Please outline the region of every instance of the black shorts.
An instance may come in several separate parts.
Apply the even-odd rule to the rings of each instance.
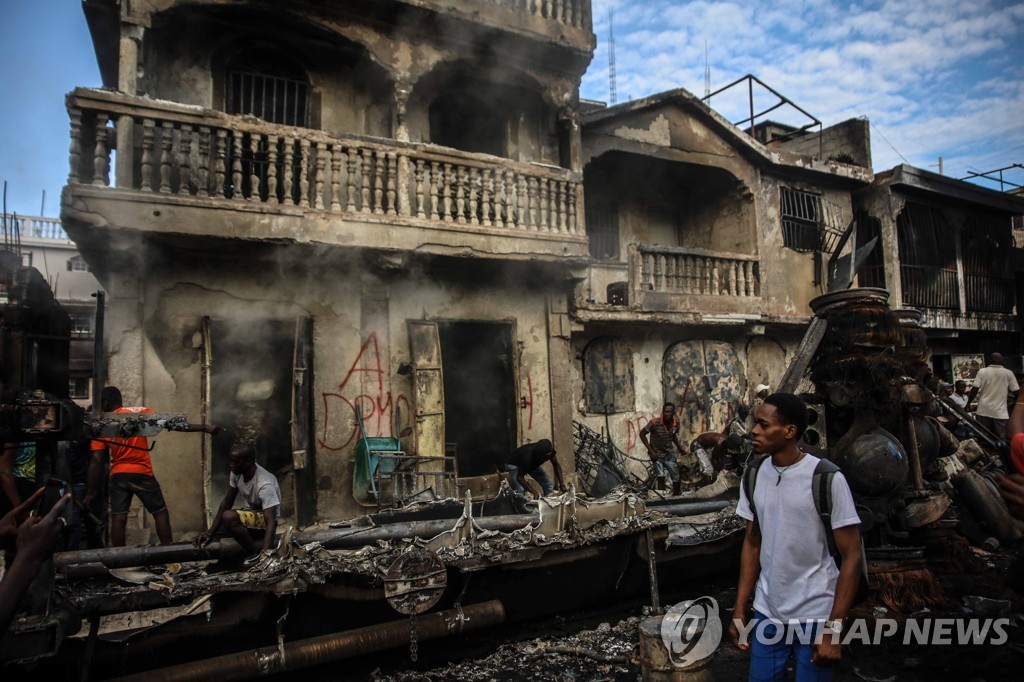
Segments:
[[[167,509],[160,486],[155,477],[146,474],[129,473],[125,474],[115,474],[110,477],[109,492],[111,515],[123,515],[128,513],[132,496],[137,496],[147,511],[154,515]]]

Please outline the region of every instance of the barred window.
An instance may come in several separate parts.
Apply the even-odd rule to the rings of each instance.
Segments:
[[[227,64],[226,112],[233,114],[252,115],[268,122],[300,127],[309,127],[309,87],[308,78],[302,68],[282,55],[263,49],[251,49],[235,55]]]
[[[780,214],[785,247],[801,252],[815,251],[821,249],[822,200],[821,195],[801,190],[785,187],[780,187]]]
[[[74,271],[89,272],[91,271],[87,263],[82,256],[76,255],[67,261],[67,271]]]

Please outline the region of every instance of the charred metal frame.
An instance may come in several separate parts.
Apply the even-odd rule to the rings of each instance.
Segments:
[[[812,122],[779,137],[783,140],[797,137],[817,125],[819,136],[819,157],[822,153],[822,122],[808,112],[752,74],[748,74],[717,90],[705,96],[702,100],[710,106],[711,98],[743,83],[747,83],[748,93],[749,117],[732,123],[741,129],[745,123],[750,123],[749,127],[746,131],[751,137],[755,137],[755,120],[787,104],[809,118]],[[754,94],[753,90],[754,82],[767,90],[773,95],[779,98],[778,102],[767,108],[755,113],[754,108]]]

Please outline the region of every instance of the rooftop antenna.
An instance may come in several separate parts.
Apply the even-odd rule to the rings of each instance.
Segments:
[[[613,22],[614,10],[612,5],[609,5],[609,71],[610,93],[610,101],[613,106],[617,103],[616,67],[615,54],[615,47]]]
[[[708,59],[708,52],[707,39],[705,39],[705,60],[704,83],[705,87],[704,96],[704,100],[707,100],[710,94],[710,71]]]

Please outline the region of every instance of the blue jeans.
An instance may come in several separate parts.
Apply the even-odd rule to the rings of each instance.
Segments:
[[[678,464],[674,452],[652,460],[654,472],[656,476],[663,476],[673,483],[679,482],[680,478]]]
[[[550,495],[554,489],[554,485],[542,467],[526,473],[537,482],[541,487],[544,495]],[[524,494],[525,491],[518,481],[518,469],[515,465],[507,464],[506,468],[510,474],[512,486],[515,491],[520,494]]]
[[[817,633],[817,627],[804,624],[797,626],[789,626],[779,623],[774,623],[761,613],[754,611],[754,625],[750,636],[751,663],[749,677],[750,682],[773,682],[786,680],[786,665],[791,656],[796,658],[796,682],[831,682],[834,668],[819,667],[811,661],[813,650],[811,645]],[[802,633],[792,631],[805,629],[804,636],[798,636]]]

